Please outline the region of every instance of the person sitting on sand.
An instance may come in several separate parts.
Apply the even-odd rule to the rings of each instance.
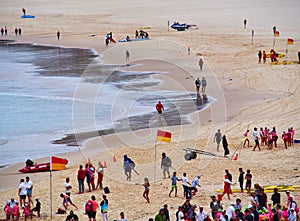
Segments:
[[[61,193],[60,196],[62,199],[63,197],[63,205],[66,210],[67,210],[67,209],[70,203],[73,207],[74,206],[77,210],[78,208],[72,201],[70,197],[66,194]]]

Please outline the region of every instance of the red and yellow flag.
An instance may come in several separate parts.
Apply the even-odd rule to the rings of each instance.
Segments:
[[[275,34],[276,37],[279,37],[280,33],[279,31],[276,31]]]
[[[158,130],[157,133],[157,137],[156,139],[157,141],[168,142],[168,143],[171,142],[171,133],[169,132]]]
[[[66,168],[66,164],[68,164],[68,160],[66,159],[61,158],[53,156],[51,156],[50,159],[50,170],[54,170],[52,171],[59,170],[65,170]]]
[[[288,44],[293,44],[294,42],[294,40],[290,38],[288,38],[287,43]]]

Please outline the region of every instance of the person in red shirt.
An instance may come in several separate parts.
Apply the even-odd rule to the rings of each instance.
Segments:
[[[77,174],[77,178],[79,187],[79,194],[84,193],[84,180],[86,175],[85,174],[85,170],[83,170],[83,166],[81,165],[80,164],[79,169]]]
[[[160,100],[156,105],[156,109],[158,113],[158,118],[160,125],[161,126],[162,126],[161,115],[162,115],[162,111],[164,111],[164,107],[162,103],[161,102]]]

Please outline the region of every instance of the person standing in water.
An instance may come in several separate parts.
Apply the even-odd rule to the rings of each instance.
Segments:
[[[158,113],[158,120],[160,124],[161,127],[162,125],[162,120],[161,119],[162,111],[164,111],[164,107],[162,103],[161,102],[160,100],[156,105],[156,109]]]

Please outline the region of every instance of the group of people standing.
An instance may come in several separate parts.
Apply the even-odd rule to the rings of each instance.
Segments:
[[[11,197],[11,199],[7,201],[6,206],[5,204],[4,210],[6,214],[6,220],[10,220],[10,218],[17,220],[19,220],[20,214],[20,207],[23,211],[22,215],[25,219],[25,220],[30,217],[35,216],[41,217],[40,216],[41,204],[38,197],[36,199],[35,198],[36,202],[35,208],[32,198],[33,194],[33,183],[30,179],[28,175],[25,179],[20,179],[19,189],[18,190],[19,202],[14,199],[14,197]],[[38,213],[35,215],[34,212]]]
[[[195,80],[195,83],[197,94],[201,93],[200,92],[200,87],[202,86],[201,90],[203,94],[204,92],[205,94],[206,90],[207,82],[205,77],[203,76],[201,80],[198,78]]]
[[[92,190],[96,190],[98,188],[103,189],[103,184],[104,170],[105,166],[101,163],[103,162],[98,162],[98,168],[96,169],[93,165],[93,164],[89,162],[85,164],[85,168],[84,170],[82,165],[79,166],[79,170],[77,172],[77,177],[79,189],[79,194],[84,193],[85,189],[84,183],[85,179],[88,186],[88,191],[91,192]],[[97,173],[97,182],[95,185],[95,175]]]

